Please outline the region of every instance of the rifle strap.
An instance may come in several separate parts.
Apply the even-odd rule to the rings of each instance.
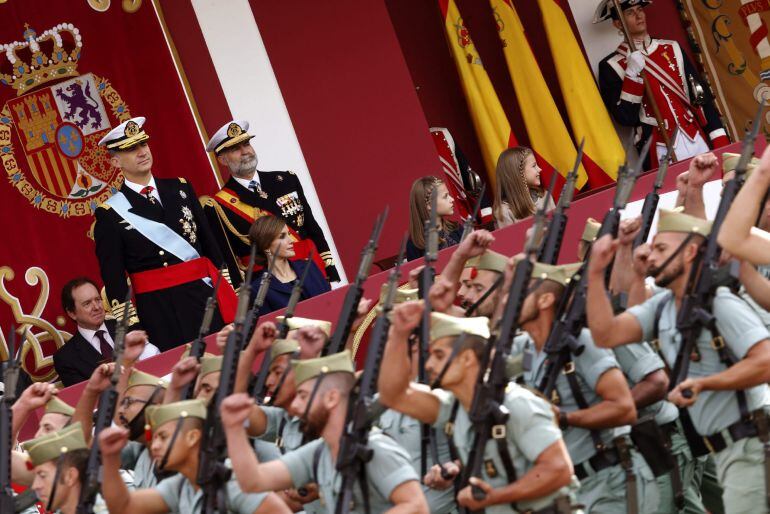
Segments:
[[[57,460],[55,472],[50,495],[46,507],[46,512],[53,512],[53,505],[57,490],[57,487],[61,472],[62,464],[61,464],[63,455],[62,453]],[[85,501],[86,497],[81,494],[81,497],[78,506],[85,505]],[[81,483],[84,485],[86,481],[81,480]],[[100,472],[97,468],[96,473]]]
[[[473,316],[473,314],[485,300],[495,292],[502,284],[504,279],[504,276],[501,272],[493,284],[488,288],[480,298],[466,309],[465,313],[465,317],[469,317]]]
[[[285,415],[281,420],[279,426],[277,436],[275,443],[279,450],[282,455],[286,453],[285,444],[283,435],[287,424],[288,419]]]
[[[507,476],[507,482],[511,484],[517,481],[517,474],[507,443],[507,436],[506,425],[494,425],[492,428],[492,438],[496,441],[498,452]],[[511,505],[515,512],[519,510],[515,502],[514,501]]]
[[[574,361],[570,358],[563,368],[563,372],[566,377],[572,395],[581,411],[590,407],[584,396],[581,389],[576,372]],[[598,431],[592,429],[590,432],[591,437],[595,450],[598,452],[603,450],[605,446]],[[555,369],[551,372],[556,373],[562,371]]]
[[[168,458],[179,435],[181,431],[182,425],[185,418],[180,417],[177,421],[174,431],[161,460],[157,465],[157,469],[162,472],[167,464]]]
[[[325,377],[327,376],[325,372],[321,372],[318,376],[315,383],[310,395],[307,405],[300,419],[306,423],[308,419],[309,413],[313,402],[318,392],[320,385]]]
[[[448,444],[450,457],[452,461],[458,460],[460,458],[458,450],[453,437],[455,426],[455,421],[460,407],[459,401],[455,399],[452,406],[449,419],[444,426],[444,432],[447,438],[447,442]]]

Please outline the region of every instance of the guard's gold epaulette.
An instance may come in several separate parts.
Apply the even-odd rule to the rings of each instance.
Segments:
[[[203,195],[198,198],[199,202],[202,207],[212,207],[217,202],[212,197],[207,195]]]
[[[182,183],[187,183],[187,180],[186,179],[182,177],[178,177],[179,181]]]

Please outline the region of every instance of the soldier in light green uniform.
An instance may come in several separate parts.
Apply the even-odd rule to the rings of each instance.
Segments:
[[[103,430],[99,438],[102,454],[104,477],[102,491],[111,514],[158,514],[166,512],[185,514],[199,514],[202,510],[203,491],[195,482],[197,477],[202,429],[207,413],[206,403],[199,400],[187,400],[148,408],[147,416],[152,432],[152,453],[157,460],[165,460],[167,469],[178,471],[176,475],[161,481],[153,488],[129,491],[119,478],[119,453],[126,443],[128,434],[125,430],[114,427]],[[227,512],[234,514],[260,514],[277,513],[286,514],[291,512],[275,494],[249,494],[241,491],[233,477],[227,484],[226,498]]]
[[[117,415],[122,425],[130,431],[130,440],[121,453],[122,469],[128,471],[131,478],[128,482],[130,489],[141,489],[154,487],[158,482],[158,478],[149,449],[150,441],[146,441],[146,408],[155,403],[161,403],[163,394],[168,385],[166,381],[160,378],[138,370],[133,369],[129,377],[125,391],[118,406]]]
[[[720,482],[724,490],[723,497],[726,513],[768,512],[765,494],[765,468],[763,462],[763,446],[757,436],[759,429],[753,420],[764,419],[768,400],[767,382],[770,378],[770,334],[751,308],[725,288],[718,288],[711,308],[719,338],[704,329],[698,337],[695,354],[690,356],[687,378],[670,392],[669,399],[680,407],[687,407],[695,428],[714,457]],[[681,343],[681,336],[676,329],[677,305],[684,295],[693,262],[710,229],[710,222],[676,211],[661,210],[658,229],[647,261],[658,285],[669,289],[617,316],[613,316],[605,297],[603,273],[612,257],[613,247],[609,237],[597,241],[594,246],[589,271],[588,317],[590,326],[598,344],[610,347],[653,338],[656,325],[661,352],[670,368],[674,367]],[[687,389],[692,393],[688,399],[682,393]]]
[[[347,415],[348,404],[355,380],[350,353],[346,351],[330,356],[293,362],[297,394],[292,405],[293,411],[302,412],[307,433],[312,436],[320,434],[320,438],[282,456],[280,460],[261,464],[249,447],[249,442],[243,424],[253,410],[253,400],[246,394],[235,394],[224,400],[222,407],[222,418],[233,468],[243,491],[265,491],[298,488],[313,482],[318,484],[320,499],[329,513],[336,505],[341,479],[335,468],[340,441]],[[351,513],[358,514],[363,513],[362,487],[366,488],[372,513],[377,514],[399,506],[405,512],[428,513],[428,508],[417,477],[404,450],[380,432],[372,430],[367,445],[372,451],[372,458],[365,466],[364,482],[354,483]]]
[[[392,409],[451,433],[459,461],[466,465],[473,446],[474,428],[468,416],[477,380],[481,356],[489,334],[488,319],[484,317],[462,318],[432,312],[430,356],[425,369],[433,381],[441,375],[441,384],[450,394],[432,392],[410,381],[408,356],[406,350],[408,337],[422,319],[423,302],[408,302],[394,308],[392,326],[384,357],[379,383],[380,401]],[[507,391],[504,403],[509,413],[504,430],[498,429],[496,433],[505,435],[505,446],[502,450],[495,438],[490,438],[484,449],[484,464],[479,475],[472,478],[472,483],[486,491],[486,499],[479,501],[474,499],[468,485],[458,493],[458,504],[473,510],[483,509],[490,514],[520,512],[552,513],[569,511],[571,485],[575,485],[570,459],[548,403],[522,387],[512,383]],[[428,485],[447,487],[435,467],[427,481]],[[467,334],[461,346],[455,349],[454,344],[461,333]],[[512,469],[507,466],[508,456],[513,464]]]
[[[64,514],[75,514],[85,473],[89,452],[80,423],[76,423],[57,432],[45,435],[24,443],[24,448],[27,452],[29,463],[33,467],[34,477],[31,487],[42,504],[49,511]],[[103,502],[99,501],[94,512],[104,511]]]
[[[580,483],[577,499],[591,513],[618,513],[627,512],[628,487],[635,487],[638,501],[638,513],[654,512],[658,504],[658,492],[652,472],[639,454],[632,450],[625,465],[622,444],[628,445],[629,425],[636,421],[636,411],[631,393],[619,365],[612,352],[600,349],[594,345],[588,330],[584,328],[577,340],[582,351],[579,355],[573,354],[563,370],[559,370],[552,396],[567,447],[575,465],[575,471]],[[550,369],[549,355],[544,351],[556,314],[556,308],[568,282],[580,267],[580,263],[557,266],[535,263],[530,290],[524,302],[520,318],[520,325],[532,338],[523,348],[524,361],[531,361],[531,366],[525,366],[523,377],[526,384],[534,388],[542,388]],[[635,484],[627,483],[624,465],[629,466],[635,476]],[[573,375],[579,394],[574,391],[569,374]]]

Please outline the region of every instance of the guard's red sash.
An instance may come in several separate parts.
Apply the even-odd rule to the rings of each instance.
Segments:
[[[215,285],[218,279],[219,271],[208,258],[202,257],[166,267],[135,273],[130,275],[132,286],[136,294],[147,293],[164,289],[209,277]],[[225,280],[220,283],[217,295],[217,304],[224,322],[229,323],[233,322],[237,306],[237,297],[230,283]]]

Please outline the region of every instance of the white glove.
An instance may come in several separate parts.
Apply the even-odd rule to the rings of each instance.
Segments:
[[[629,54],[627,59],[626,74],[633,78],[637,78],[644,68],[645,64],[644,57],[641,51],[637,50]]]

